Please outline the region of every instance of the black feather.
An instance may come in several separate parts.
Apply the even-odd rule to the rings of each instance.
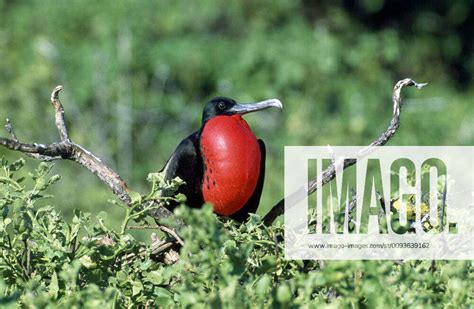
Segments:
[[[197,131],[182,141],[167,162],[161,171],[165,171],[165,179],[169,181],[177,177],[179,177],[186,182],[179,188],[179,192],[184,194],[187,198],[187,205],[196,208],[201,207],[204,202],[201,187],[203,175],[204,174],[202,157],[200,151],[199,140],[201,131]],[[168,209],[172,209],[178,205],[175,203],[171,203]],[[162,195],[169,196],[165,191]]]

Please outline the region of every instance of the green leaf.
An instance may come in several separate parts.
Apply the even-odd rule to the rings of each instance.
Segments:
[[[49,172],[52,167],[52,165],[50,164],[44,163],[46,162],[41,162],[36,170],[37,175],[40,177],[45,175]]]
[[[57,273],[55,272],[53,272],[49,286],[49,293],[53,299],[56,299],[58,297],[59,287]]]
[[[163,283],[163,279],[162,272],[158,271],[151,271],[145,274],[145,280],[155,285],[159,285]]]
[[[187,197],[183,194],[182,193],[178,193],[175,197],[175,199],[176,199],[178,203],[185,203],[187,201]]]
[[[149,173],[147,177],[147,181],[152,182],[160,183],[164,181],[164,177],[162,173]]]
[[[12,172],[20,170],[25,164],[25,160],[22,158],[19,159],[15,161],[11,164],[10,163],[9,168],[10,172]]]
[[[133,191],[129,191],[128,193],[131,199],[131,202],[134,206],[136,204],[140,204],[142,201],[142,197],[140,193]]]
[[[137,281],[133,281],[132,284],[132,295],[135,296],[141,293],[143,289],[143,284],[141,282]]]
[[[108,215],[108,213],[104,211],[100,211],[96,216],[97,219],[103,221],[105,221],[107,219]]]
[[[286,283],[282,283],[277,289],[277,301],[283,304],[290,302],[292,296],[291,291],[289,287]]]
[[[255,289],[258,296],[263,299],[267,298],[269,295],[268,296],[268,291],[270,287],[271,283],[271,279],[269,275],[265,274],[257,281],[256,287]]]
[[[61,176],[59,175],[53,175],[48,181],[48,185],[51,185],[55,183],[61,179]]]
[[[167,308],[168,307],[172,307],[174,303],[172,295],[167,289],[160,287],[155,287],[154,292],[155,290],[156,300],[155,298],[157,305]]]
[[[89,269],[93,269],[97,267],[97,263],[94,262],[90,256],[86,255],[84,255],[79,259],[81,263],[85,268]]]
[[[42,191],[46,189],[48,185],[44,177],[40,177],[36,179],[36,188],[38,191]]]

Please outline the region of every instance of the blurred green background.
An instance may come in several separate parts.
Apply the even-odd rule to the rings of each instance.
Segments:
[[[264,214],[283,195],[283,151],[285,145],[367,145],[387,127],[392,111],[391,96],[394,82],[407,76],[430,85],[421,91],[406,89],[402,125],[390,145],[474,145],[473,72],[473,1],[280,1],[26,1],[22,2],[0,0],[0,119],[11,118],[20,141],[49,143],[58,139],[49,97],[51,91],[58,83],[65,87],[61,95],[72,140],[97,154],[120,173],[132,189],[143,192],[147,191],[146,174],[159,170],[182,138],[199,128],[203,105],[213,96],[224,95],[245,103],[277,96],[284,104],[283,111],[270,110],[245,117],[258,137],[267,143],[267,176],[259,213]],[[74,163],[57,161],[53,171],[65,176],[54,188],[55,202],[68,217],[75,207],[95,213],[104,210],[118,220],[123,211],[107,202],[113,195],[95,176]],[[0,154],[12,160],[22,155],[0,148]],[[27,163],[34,167],[39,163],[29,158]]]

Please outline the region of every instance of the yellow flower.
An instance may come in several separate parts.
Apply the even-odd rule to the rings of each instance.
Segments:
[[[408,203],[406,203],[406,215],[408,220],[414,220],[416,216],[416,210],[415,206],[414,199],[410,198]],[[429,206],[425,203],[422,202],[420,205],[421,216],[419,217],[423,218],[429,211]],[[398,211],[396,212],[399,212],[402,205],[399,198],[392,203],[392,207]]]

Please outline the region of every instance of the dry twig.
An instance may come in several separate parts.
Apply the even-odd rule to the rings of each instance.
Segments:
[[[37,159],[44,161],[65,160],[74,161],[87,169],[94,174],[111,189],[116,196],[125,204],[130,205],[132,200],[129,195],[129,190],[126,184],[118,174],[104,163],[101,159],[83,147],[70,140],[64,118],[64,109],[59,99],[59,93],[62,89],[62,86],[58,86],[51,92],[51,102],[55,110],[55,122],[59,135],[60,141],[48,144],[30,143],[24,143],[19,141],[15,133],[11,122],[8,118],[4,129],[11,135],[11,139],[0,137],[0,144],[11,150],[18,151]],[[163,227],[162,231],[172,236],[172,240],[168,240],[170,249],[176,243],[182,246],[183,242],[172,228]],[[158,207],[159,211],[155,211],[151,212],[151,216],[157,220],[163,217],[169,217],[173,215],[170,211],[163,207]],[[171,255],[176,256],[175,252]]]
[[[410,86],[414,86],[419,89],[420,89],[426,85],[426,83],[417,83],[413,80],[408,78],[398,81],[394,87],[393,94],[393,115],[390,123],[387,129],[375,140],[368,146],[360,151],[357,155],[358,158],[364,157],[371,153],[375,148],[374,147],[384,145],[393,137],[400,125],[400,118],[402,102],[401,99],[401,91],[403,87]],[[355,164],[356,160],[354,159],[336,160],[325,170],[321,174],[310,181],[308,187],[308,195],[312,194],[335,178],[336,174],[336,171],[345,169]],[[278,216],[282,215],[284,211],[285,199],[283,198],[275,205],[272,208],[263,219],[263,220],[266,225],[270,225],[275,221]]]

